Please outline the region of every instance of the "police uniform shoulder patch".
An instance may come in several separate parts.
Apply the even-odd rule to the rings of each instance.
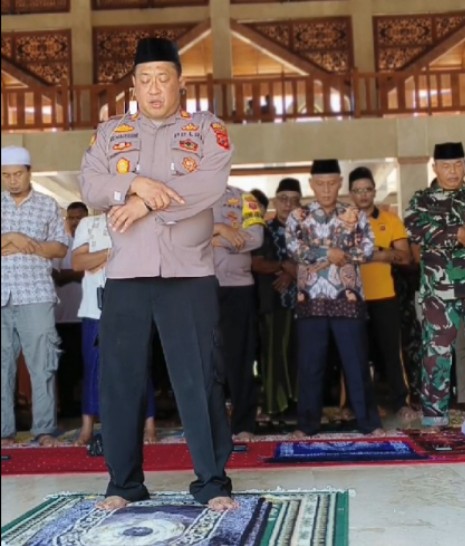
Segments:
[[[217,144],[222,148],[226,150],[230,150],[230,144],[227,129],[222,123],[218,122],[212,122],[211,127],[216,137]]]

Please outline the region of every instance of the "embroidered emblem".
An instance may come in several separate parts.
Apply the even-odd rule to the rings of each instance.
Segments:
[[[226,150],[230,150],[230,144],[228,135],[226,127],[222,124],[217,122],[212,122],[211,126],[216,136],[217,144],[221,147]]]
[[[180,113],[180,116],[183,118],[187,119],[191,119],[192,117],[192,115],[186,111],[182,110]]]
[[[193,172],[197,170],[198,169],[198,165],[196,161],[193,158],[189,157],[185,157],[182,162],[182,165],[187,172]]]
[[[243,201],[242,212],[243,222],[242,227],[245,229],[252,227],[254,225],[265,225],[258,202],[252,194],[243,194]]]
[[[185,139],[187,140],[181,140],[179,143],[180,148],[184,150],[193,152],[197,152],[199,147],[198,143],[197,143],[190,139]]]
[[[125,124],[120,124],[122,125],[118,125],[113,131],[115,133],[126,133],[133,132],[135,128],[132,126]]]
[[[115,151],[121,152],[129,150],[131,147],[132,149],[132,144],[131,142],[123,141],[122,142],[118,142],[113,145],[112,148]]]
[[[130,168],[130,161],[124,158],[120,158],[122,159],[119,159],[116,165],[116,169],[119,174],[126,174],[129,172]]]
[[[130,116],[131,121],[136,121],[139,117],[139,112],[137,112]]]
[[[235,212],[231,211],[229,211],[227,215],[227,219],[228,219],[230,223],[233,228],[238,229],[240,226],[239,217]]]
[[[226,205],[229,207],[236,207],[240,206],[240,200],[236,198],[231,198],[227,200]]]
[[[195,132],[199,131],[199,126],[193,123],[188,123],[188,124],[182,127],[182,131],[189,132]]]

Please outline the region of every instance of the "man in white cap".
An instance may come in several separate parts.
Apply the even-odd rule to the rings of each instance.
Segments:
[[[1,149],[2,188],[1,201],[2,224],[1,229],[1,352],[1,393],[2,397],[1,416],[1,447],[12,445],[16,433],[14,407],[14,393],[18,354],[22,350],[31,379],[33,404],[31,432],[42,446],[58,445],[55,436],[57,423],[56,415],[55,376],[58,364],[59,340],[55,327],[54,307],[57,299],[51,274],[53,258],[63,258],[66,254],[68,240],[58,206],[54,199],[33,190],[31,186],[31,161],[29,151],[23,147],[9,146]]]

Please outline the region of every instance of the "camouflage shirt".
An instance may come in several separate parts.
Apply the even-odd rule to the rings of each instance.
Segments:
[[[465,247],[457,241],[457,229],[465,223],[465,185],[456,191],[446,191],[439,187],[436,181],[429,188],[416,192],[410,202],[405,217],[405,224],[412,242],[420,246],[421,258],[421,268],[420,295],[422,300],[432,295],[437,296],[444,300],[451,300],[459,298],[465,298]]]

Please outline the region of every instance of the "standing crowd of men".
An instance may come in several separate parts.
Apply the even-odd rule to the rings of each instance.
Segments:
[[[298,440],[321,430],[325,373],[331,339],[339,351],[348,406],[354,413],[359,431],[374,435],[384,435],[369,364],[371,354],[386,380],[393,411],[405,422],[414,419],[401,353],[400,310],[392,276],[392,266],[409,266],[416,256],[420,267],[423,349],[420,392],[423,426],[448,426],[455,339],[465,319],[465,154],[461,143],[440,143],[434,149],[435,182],[412,197],[404,221],[375,205],[376,184],[370,169],[360,167],[349,174],[350,204],[338,199],[343,180],[337,159],[313,159],[309,180],[315,200],[303,206],[299,181],[283,178],[276,191],[276,216],[265,222],[267,198],[257,190],[250,193],[228,186],[233,147],[224,124],[210,112],[187,113],[179,104],[184,82],[178,50],[173,43],[160,37],[140,40],[135,57],[133,83],[139,111],[101,123],[84,156],[80,177],[83,201],[104,215],[86,218],[67,235],[56,201],[31,189],[31,157],[24,147],[2,147],[2,354],[2,446],[13,443],[15,435],[14,399],[17,357],[22,350],[32,383],[32,433],[42,445],[56,446],[57,418],[55,380],[60,354],[54,310],[57,299],[53,278],[60,290],[77,281],[83,290],[78,314],[83,320],[84,393],[83,426],[79,442],[89,442],[95,417],[101,416],[105,459],[111,476],[102,509],[115,509],[148,497],[143,471],[143,443],[154,439],[153,389],[149,375],[154,328],[158,331],[196,477],[189,489],[196,500],[217,511],[234,507],[231,481],[224,470],[235,441],[254,438],[259,397],[253,364],[258,357],[265,413],[281,414],[297,400],[297,429],[293,436]],[[67,319],[60,328],[63,341],[75,321]],[[87,215],[86,204],[67,209]],[[231,398],[232,411],[228,417],[224,396]],[[63,348],[72,360],[77,350]]]

